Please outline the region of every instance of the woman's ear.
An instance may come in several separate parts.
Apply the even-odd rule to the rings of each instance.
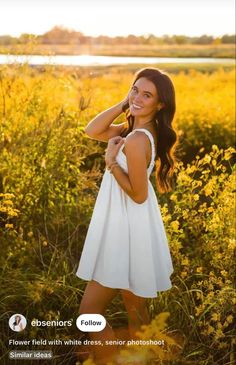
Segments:
[[[160,102],[159,104],[158,102],[157,110],[158,112],[165,107],[165,104]]]

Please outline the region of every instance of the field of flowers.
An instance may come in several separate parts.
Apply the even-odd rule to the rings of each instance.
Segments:
[[[84,135],[83,128],[96,114],[123,99],[127,94],[133,75],[129,70],[113,68],[96,70],[56,68],[52,66],[34,70],[27,65],[14,65],[0,68],[0,249],[1,286],[0,319],[1,345],[3,352],[1,363],[7,363],[8,339],[41,338],[75,339],[79,337],[75,322],[85,284],[74,275],[77,266],[104,168],[105,143],[93,141]],[[165,338],[168,348],[163,350],[158,346],[124,348],[122,354],[124,364],[128,364],[131,356],[141,357],[144,364],[209,365],[233,365],[235,361],[234,353],[236,345],[234,327],[236,302],[235,281],[235,185],[234,132],[235,104],[234,71],[219,69],[212,72],[184,71],[171,74],[177,93],[177,113],[174,123],[179,139],[178,156],[179,160],[175,176],[175,188],[171,193],[157,195],[169,241],[175,270],[172,276],[173,287],[148,303],[153,322],[139,333],[140,339]],[[23,313],[27,319],[60,320],[73,320],[73,327],[59,328],[27,327],[24,333],[11,334],[7,319],[14,313]],[[127,320],[121,298],[117,297],[108,311],[107,316],[114,328],[126,327]],[[74,364],[73,353],[79,349],[73,345],[53,347],[55,358],[50,364]],[[125,116],[119,116],[118,122],[122,122]],[[93,364],[92,360],[87,360],[86,365]]]

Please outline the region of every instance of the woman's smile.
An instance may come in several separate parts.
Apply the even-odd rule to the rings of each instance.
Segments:
[[[142,107],[134,103],[131,105],[136,109],[141,109]]]

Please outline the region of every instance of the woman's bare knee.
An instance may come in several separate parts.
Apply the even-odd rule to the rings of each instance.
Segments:
[[[110,302],[116,295],[118,291],[115,289],[105,287],[95,281],[92,281],[88,283],[86,288],[80,305],[79,312],[81,314],[91,313],[103,314]]]
[[[147,299],[142,297],[137,296],[131,292],[126,290],[122,290],[121,293],[124,303],[126,309],[128,314],[129,321],[145,324],[149,323],[150,320],[147,305]]]
[[[121,294],[126,308],[127,306],[130,310],[132,308],[137,310],[138,309],[142,310],[142,309],[146,308],[147,301],[146,298],[140,297],[127,290],[121,290]]]

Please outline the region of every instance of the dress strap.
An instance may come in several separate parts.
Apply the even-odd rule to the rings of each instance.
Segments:
[[[151,145],[152,153],[151,161],[148,168],[149,170],[155,163],[155,156],[156,154],[155,149],[155,145],[153,136],[151,132],[144,128],[136,128],[138,129],[134,129],[130,134],[135,133],[137,131],[141,131],[145,133],[148,137],[150,141]]]

